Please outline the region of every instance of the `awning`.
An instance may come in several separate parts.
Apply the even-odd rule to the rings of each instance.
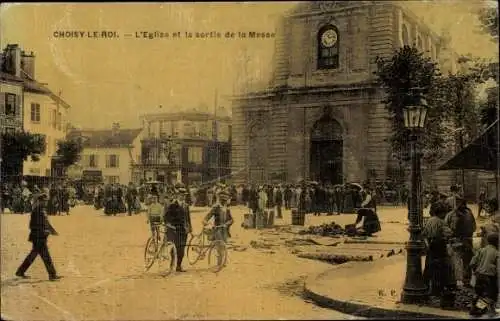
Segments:
[[[478,137],[471,143],[438,168],[441,170],[445,170],[468,169],[473,170],[498,171],[498,160],[497,156],[499,135],[498,134],[498,120],[491,125]]]

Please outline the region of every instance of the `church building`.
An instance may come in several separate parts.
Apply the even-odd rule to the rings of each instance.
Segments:
[[[445,40],[433,32],[420,20],[396,1],[318,1],[301,3],[284,16],[276,33],[273,76],[267,88],[236,97],[233,101],[233,113],[232,172],[236,183],[261,183],[278,180],[290,182],[306,179],[338,184],[344,182],[363,182],[371,173],[381,179],[398,163],[392,155],[390,145],[386,140],[392,131],[383,102],[384,92],[376,82],[376,57],[390,57],[403,45],[415,45],[428,56],[437,61],[448,55]]]

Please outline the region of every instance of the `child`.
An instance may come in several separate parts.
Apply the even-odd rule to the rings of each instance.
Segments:
[[[484,247],[478,250],[478,251],[471,261],[470,265],[476,278],[475,290],[477,297],[470,311],[471,315],[476,316],[481,315],[487,312],[491,313],[495,312],[495,306],[498,296],[498,285],[497,281],[498,273],[498,269],[497,265],[498,259],[498,247],[499,237],[498,233],[490,233],[487,237],[488,244]]]

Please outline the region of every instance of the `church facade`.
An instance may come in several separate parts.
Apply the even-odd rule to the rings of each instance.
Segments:
[[[285,15],[276,34],[273,79],[266,90],[251,92],[233,99],[233,124],[232,171],[235,183],[262,183],[270,181],[293,181],[308,179],[336,184],[344,182],[363,182],[370,174],[383,179],[397,162],[392,155],[389,143],[385,141],[391,133],[391,128],[383,102],[384,92],[376,82],[376,57],[389,57],[399,48],[406,44],[415,45],[433,59],[439,62],[444,52],[444,42],[415,16],[396,2],[382,1],[331,1],[327,2],[304,2]]]

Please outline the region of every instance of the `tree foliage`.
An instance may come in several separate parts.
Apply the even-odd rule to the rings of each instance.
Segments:
[[[420,93],[426,98],[429,105],[426,128],[421,139],[424,160],[433,162],[441,156],[442,148],[445,142],[443,135],[444,129],[441,123],[444,117],[443,106],[440,102],[439,88],[440,74],[437,64],[413,47],[405,46],[399,49],[390,59],[376,58],[377,68],[376,74],[380,83],[385,90],[387,95],[384,102],[389,113],[392,127],[392,135],[390,139],[394,156],[403,161],[408,151],[408,132],[404,125],[404,110],[406,106],[419,103],[419,98],[414,89],[420,87]]]
[[[497,112],[499,99],[498,94],[498,86],[487,89],[487,97],[486,101],[481,104],[480,109],[480,121],[483,127],[487,127],[494,123],[497,118]]]
[[[462,148],[472,139],[478,134],[479,128],[479,112],[477,106],[475,90],[477,84],[479,80],[479,74],[470,71],[466,72],[462,72],[444,77],[439,80],[439,93],[440,97],[439,101],[442,105],[442,109],[445,117],[452,125],[446,128],[449,137],[453,137],[455,142]]]
[[[45,136],[40,134],[33,134],[23,131],[16,131],[14,132],[6,132],[2,133],[1,151],[2,163],[2,175],[20,175],[23,161],[30,159],[33,161],[39,161],[40,157],[45,151],[46,145],[45,140]]]
[[[484,32],[488,33],[492,36],[492,40],[498,41],[499,30],[498,19],[499,14],[498,11],[498,7],[484,6],[479,12],[479,19],[481,23],[481,28]]]
[[[57,149],[56,154],[58,163],[62,165],[65,169],[70,166],[79,162],[83,148],[82,140],[79,138],[70,138],[72,139],[61,140],[57,142]]]

